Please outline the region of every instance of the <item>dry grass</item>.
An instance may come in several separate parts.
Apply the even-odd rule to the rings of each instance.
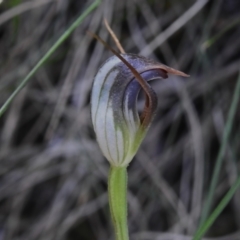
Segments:
[[[108,163],[104,160],[95,139],[90,118],[89,99],[93,78],[100,64],[112,54],[85,33],[87,29],[99,35],[114,46],[103,23],[104,16],[108,21],[119,39],[126,52],[143,54],[192,75],[189,79],[181,79],[171,75],[167,80],[154,82],[153,86],[159,98],[158,111],[154,122],[140,150],[129,168],[129,226],[132,239],[140,240],[190,240],[198,226],[203,206],[203,200],[206,196],[218,152],[240,65],[240,31],[239,24],[235,24],[206,49],[206,42],[239,20],[240,8],[239,1],[203,0],[196,1],[156,0],[123,1],[103,0],[99,8],[87,18],[68,40],[35,75],[30,83],[17,97],[0,122],[1,131],[0,160],[0,240],[55,240],[94,240],[113,239],[112,227],[110,223],[106,192],[107,184]],[[37,0],[33,1],[5,0],[0,6],[0,104],[2,104],[21,80],[59,36],[88,4],[83,1],[45,1]],[[233,183],[239,174],[240,140],[240,107],[238,107],[214,199],[214,207]],[[240,192],[238,191],[230,203],[209,231],[206,240],[240,240]],[[143,106],[140,98],[138,106]]]

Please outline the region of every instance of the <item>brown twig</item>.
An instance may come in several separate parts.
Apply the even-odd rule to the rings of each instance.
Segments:
[[[125,51],[119,41],[117,37],[109,25],[107,20],[108,19],[104,18],[104,23],[107,29],[114,41],[117,47],[122,54],[126,53],[125,52]]]

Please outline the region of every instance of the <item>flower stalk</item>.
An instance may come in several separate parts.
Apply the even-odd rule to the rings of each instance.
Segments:
[[[128,232],[127,217],[127,168],[125,167],[119,167],[111,166],[110,169],[108,183],[108,187],[109,201],[111,216],[115,231],[116,240],[129,240]]]

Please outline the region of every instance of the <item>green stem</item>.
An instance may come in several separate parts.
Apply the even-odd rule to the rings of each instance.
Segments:
[[[117,167],[111,166],[109,176],[108,188],[109,194],[109,199],[110,209],[112,220],[114,226],[116,238],[116,240],[129,240],[128,232],[127,219],[127,168],[125,167]]]

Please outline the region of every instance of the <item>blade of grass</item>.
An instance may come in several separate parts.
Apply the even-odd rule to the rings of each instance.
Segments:
[[[95,0],[71,25],[62,35],[56,42],[48,51],[39,61],[29,73],[21,82],[20,84],[9,97],[0,109],[0,117],[1,117],[8,107],[15,97],[21,90],[27,84],[31,78],[44,63],[55,51],[70,35],[82,22],[96,7],[100,4],[101,0]]]
[[[240,72],[238,78],[232,101],[228,115],[226,124],[224,130],[221,146],[217,157],[216,164],[214,170],[213,175],[210,186],[209,191],[206,202],[204,207],[200,224],[200,228],[202,227],[209,214],[211,207],[215,191],[217,184],[220,171],[224,157],[225,152],[233,124],[234,116],[236,112],[240,95]]]
[[[193,240],[201,240],[203,236],[206,232],[209,229],[216,219],[220,214],[232,198],[235,193],[240,186],[240,176],[239,176],[236,182],[235,182],[227,193],[210,216],[204,223],[197,231],[193,238]]]
[[[226,26],[226,27],[221,30],[223,31],[221,31],[211,38],[207,40],[202,44],[201,49],[204,50],[205,50],[210,47],[218,40],[227,32],[233,28],[233,27],[238,26],[238,25],[240,22],[240,18],[238,18],[233,20]]]

